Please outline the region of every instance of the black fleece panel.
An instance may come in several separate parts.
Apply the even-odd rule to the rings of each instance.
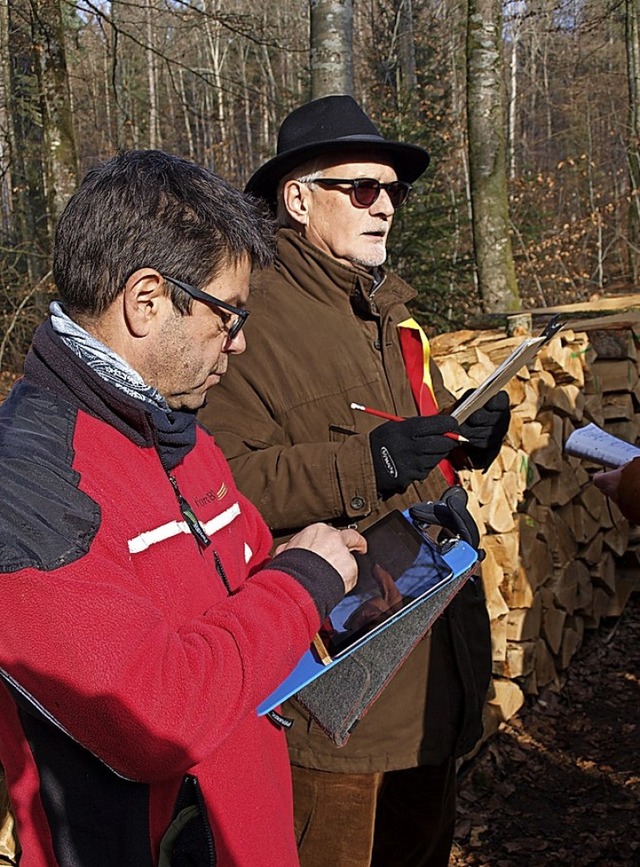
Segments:
[[[53,724],[20,706],[19,711],[21,722],[40,774],[40,795],[51,833],[57,864],[63,867],[151,867],[154,863],[149,842],[149,788],[147,784],[127,780],[119,776]]]
[[[75,408],[58,398],[53,400],[46,392],[22,381],[13,390],[0,409],[0,447],[2,454],[2,472],[0,480],[0,571],[6,573],[28,568],[52,570],[86,555],[100,525],[100,507],[78,488],[80,476],[73,468],[74,454],[72,444],[77,412]]]

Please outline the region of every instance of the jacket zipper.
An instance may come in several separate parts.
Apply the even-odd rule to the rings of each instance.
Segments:
[[[382,285],[386,282],[387,275],[385,272],[375,284],[372,288],[369,294],[370,299],[372,299]],[[377,277],[379,272],[374,275],[374,282]]]
[[[180,491],[177,481],[173,475],[169,474],[169,479],[174,490],[179,506],[181,512],[192,534],[195,538],[200,548],[205,549],[212,543],[196,516],[191,506],[183,496]]]
[[[205,830],[209,855],[209,864],[213,867],[216,863],[215,845],[206,807],[199,783],[198,779],[195,775],[189,774],[184,775],[174,810],[174,819],[178,816],[182,809],[191,804],[193,800],[187,793],[189,788],[191,788],[195,797],[195,800],[200,811]]]
[[[180,491],[177,481],[173,475],[169,474],[169,479],[176,495],[181,512],[191,532],[194,536],[200,548],[205,549],[211,544],[211,540],[206,534],[201,524],[197,518],[192,508]],[[213,552],[216,570],[224,585],[229,595],[233,595],[232,589],[218,553],[214,549]]]
[[[223,566],[220,558],[218,554],[214,548],[213,552],[216,569],[218,573],[226,588],[229,595],[233,595],[233,592],[227,577],[226,572]]]

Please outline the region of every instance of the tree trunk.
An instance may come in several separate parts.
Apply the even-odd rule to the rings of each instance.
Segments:
[[[508,176],[512,181],[516,176],[516,144],[518,101],[518,48],[520,40],[520,24],[519,13],[512,14],[509,24],[510,52],[510,64],[509,75],[510,85],[508,99]]]
[[[149,131],[148,136],[149,148],[154,149],[161,147],[159,124],[157,74],[157,61],[155,51],[155,42],[153,21],[158,12],[152,8],[152,0],[147,0],[145,9],[146,21],[146,35],[147,41],[146,52],[147,77],[149,100]]]
[[[398,62],[403,92],[410,94],[415,92],[417,85],[416,62],[414,36],[412,0],[401,0],[398,12],[399,25],[398,30]]]
[[[0,137],[0,165],[2,169],[2,177],[0,183],[0,229],[5,237],[11,237],[14,231],[14,223],[12,211],[13,204],[11,159],[13,135],[10,111],[11,84],[10,79],[10,63],[3,63],[0,70],[0,127],[4,132]],[[6,2],[0,2],[0,56],[9,58],[9,33],[8,10]]]
[[[41,99],[44,152],[43,156],[44,184],[47,202],[48,230],[52,239],[57,219],[78,184],[78,165],[71,104],[71,96],[67,71],[66,58],[60,0],[31,0],[33,15],[34,46],[38,60],[38,75]]]
[[[467,88],[468,138],[474,247],[479,288],[485,312],[506,312],[520,309],[509,229],[509,213],[506,174],[506,152],[504,123],[502,65],[502,16],[500,0],[468,0],[467,59]]]
[[[639,274],[640,212],[640,0],[625,0],[627,76],[629,99],[627,150],[628,167],[631,192],[629,212],[629,266],[633,281],[637,282]]]
[[[110,76],[111,67],[108,37],[105,39],[104,52],[102,62],[102,73],[103,79],[102,86],[98,89],[101,94],[105,121],[103,131],[103,139],[110,148],[114,140],[113,133],[112,102],[112,94]]]
[[[271,154],[273,147],[273,140],[277,124],[277,120],[275,111],[279,103],[277,86],[270,57],[269,51],[267,46],[263,44],[261,53],[263,62],[262,71],[262,77],[264,82],[265,94],[265,107],[263,111],[262,138],[262,149],[264,154]]]
[[[126,47],[126,37],[120,32],[121,22],[125,16],[123,0],[112,0],[111,4],[112,66],[112,84],[115,104],[117,111],[117,147],[132,148],[136,140],[134,129],[128,83]]]
[[[353,94],[354,88],[352,53],[353,37],[353,0],[310,0],[310,35],[311,95],[313,99],[336,94]]]
[[[218,166],[221,156],[227,152],[229,139],[228,135],[224,92],[222,84],[222,70],[226,57],[226,44],[223,44],[223,33],[222,26],[219,20],[220,8],[219,0],[210,0],[206,6],[205,28],[209,57],[211,65],[216,103],[217,134],[213,143],[214,165],[219,171],[222,167]]]
[[[8,39],[11,118],[11,156],[13,191],[14,243],[17,249],[17,268],[34,283],[46,273],[51,246],[48,228],[47,205],[44,182],[44,144],[36,59],[32,31],[33,24],[31,4],[26,0],[12,0],[8,8]]]
[[[185,134],[188,144],[188,155],[191,160],[195,160],[195,153],[194,140],[191,121],[189,111],[189,103],[186,96],[184,77],[184,70],[178,67],[177,74],[177,86],[184,123]]]
[[[240,51],[239,60],[243,100],[242,104],[243,112],[244,138],[245,142],[244,148],[245,156],[246,170],[253,171],[255,164],[253,140],[253,134],[251,120],[251,114],[252,98],[249,90],[247,74],[247,68],[249,61],[249,52],[247,46],[243,46]]]

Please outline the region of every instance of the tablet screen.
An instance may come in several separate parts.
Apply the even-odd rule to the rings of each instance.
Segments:
[[[400,511],[393,511],[363,532],[368,544],[367,554],[355,554],[358,565],[358,577],[356,585],[332,610],[322,626],[319,635],[329,655],[334,659],[351,648],[365,636],[383,625],[393,617],[414,604],[426,594],[452,576],[452,570],[432,542],[424,537]]]

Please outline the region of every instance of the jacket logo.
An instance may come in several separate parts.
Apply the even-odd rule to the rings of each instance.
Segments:
[[[201,507],[204,505],[212,503],[223,498],[228,492],[228,487],[224,481],[216,492],[212,488],[203,495],[199,497],[194,497],[193,501],[197,506]]]
[[[384,445],[380,450],[381,457],[387,471],[393,478],[398,478],[398,473],[397,468],[387,448]]]

